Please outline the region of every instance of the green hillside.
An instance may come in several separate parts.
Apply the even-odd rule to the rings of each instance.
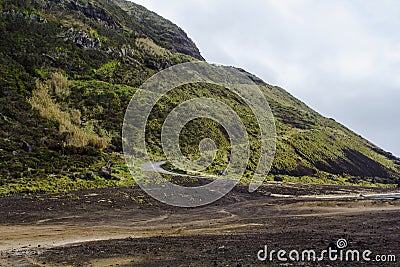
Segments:
[[[59,192],[87,188],[132,185],[134,181],[124,163],[122,155],[121,130],[125,110],[131,98],[139,86],[148,78],[159,71],[175,64],[203,59],[197,47],[178,26],[138,5],[120,0],[0,0],[0,144],[0,195]],[[300,182],[379,185],[396,186],[400,176],[400,159],[374,145],[333,120],[321,116],[281,88],[269,85],[250,74],[246,74],[257,83],[265,94],[275,117],[278,135],[276,156],[269,179]],[[237,96],[223,88],[206,84],[190,84],[175,89],[159,102],[151,113],[146,133],[147,144],[154,160],[163,160],[163,155],[160,143],[160,131],[162,123],[169,111],[184,101],[201,96],[219,99],[234,109],[242,119],[247,128],[252,148],[246,177],[250,177],[256,166],[259,155],[259,130],[254,116],[249,109]],[[205,136],[215,140],[219,149],[216,160],[206,172],[213,174],[227,165],[230,146],[227,136],[223,129],[212,120],[200,119],[187,124],[179,142],[186,157],[195,158],[199,155],[198,144]]]

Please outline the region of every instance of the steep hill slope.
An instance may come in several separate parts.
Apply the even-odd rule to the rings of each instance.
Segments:
[[[65,191],[79,188],[127,185],[134,183],[121,157],[121,128],[125,110],[136,89],[148,78],[160,70],[179,63],[203,59],[195,45],[179,27],[143,7],[120,0],[0,0],[0,123],[0,194]],[[270,179],[293,181],[336,183],[398,183],[400,160],[389,153],[382,150],[333,120],[323,117],[279,87],[269,85],[252,75],[248,74],[263,90],[275,115],[278,135],[277,152]],[[160,126],[170,110],[182,101],[200,96],[209,96],[225,102],[238,112],[247,127],[253,150],[247,173],[248,178],[254,170],[259,156],[257,139],[259,130],[249,109],[235,95],[215,86],[196,84],[175,89],[155,107],[150,117],[147,134],[148,147],[156,160],[163,158],[160,143]],[[195,158],[198,154],[198,142],[205,137],[215,139],[220,149],[216,161],[208,171],[213,172],[225,167],[228,160],[229,143],[225,133],[215,122],[204,119],[189,123],[184,130],[180,141],[182,149],[188,157]]]

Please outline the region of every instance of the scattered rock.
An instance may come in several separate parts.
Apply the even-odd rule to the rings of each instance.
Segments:
[[[43,23],[47,23],[47,20],[36,14],[30,14],[29,17],[29,19],[33,22]]]
[[[23,13],[19,11],[12,10],[10,11],[1,11],[0,14],[1,17],[11,16],[14,18],[21,18],[28,19],[32,22],[42,23],[46,23],[48,22],[47,19],[44,18],[37,14],[32,13],[30,14]]]
[[[134,50],[128,45],[123,45],[120,50],[119,54],[121,57],[125,57],[130,56],[130,57],[134,55]]]
[[[66,8],[74,10],[79,11],[85,15],[87,17],[98,21],[102,21],[104,26],[109,27],[116,30],[120,30],[117,24],[114,20],[108,13],[106,10],[93,4],[89,2],[85,4],[84,1],[65,1],[65,6]]]
[[[120,181],[120,178],[116,177],[117,176],[112,176],[111,179],[116,181]]]
[[[27,152],[32,152],[33,150],[32,144],[31,146],[27,141],[23,141],[22,144],[22,149]]]
[[[49,59],[54,63],[57,62],[56,58],[50,55],[43,53],[42,55]]]
[[[69,177],[73,180],[75,181],[77,179],[81,179],[85,177],[81,174],[71,174]]]
[[[104,166],[100,168],[98,172],[98,175],[103,178],[108,179],[112,179],[112,172],[111,168],[107,166]]]
[[[110,153],[111,153],[116,151],[116,147],[115,146],[111,144],[112,145],[110,145],[106,148],[104,150],[105,152]]]
[[[85,179],[88,180],[93,180],[94,179],[94,175],[93,172],[89,172],[85,174]]]
[[[48,146],[49,149],[55,151],[59,152],[60,151],[63,149],[63,146],[61,142],[53,141],[49,143]]]
[[[99,38],[97,37],[93,37],[87,32],[80,30],[75,30],[74,28],[70,28],[68,31],[63,34],[58,35],[58,37],[63,38],[64,38],[64,41],[71,41],[84,49],[91,50],[99,50],[101,47],[101,42]]]
[[[110,161],[109,160],[106,164],[106,166],[110,168],[114,166],[115,166],[114,162]]]

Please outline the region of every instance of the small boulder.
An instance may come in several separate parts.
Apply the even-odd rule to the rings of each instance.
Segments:
[[[94,175],[93,172],[89,172],[87,173],[86,173],[84,177],[86,181],[87,180],[93,180],[94,179]]]
[[[113,175],[111,179],[116,181],[120,181],[121,179],[118,177],[114,176]]]
[[[22,149],[27,152],[32,152],[33,150],[32,144],[31,146],[27,141],[23,141],[22,144]]]
[[[100,168],[98,172],[98,175],[103,178],[108,179],[112,179],[112,171],[110,167],[104,166]]]
[[[110,168],[114,166],[115,166],[114,162],[110,161],[107,161],[106,166]]]

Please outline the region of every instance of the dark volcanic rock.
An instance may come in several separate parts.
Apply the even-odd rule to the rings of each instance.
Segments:
[[[27,152],[32,152],[33,150],[32,144],[31,146],[27,141],[23,141],[22,144],[22,149]]]
[[[108,179],[112,179],[112,172],[111,168],[107,167],[108,166],[104,166],[100,168],[98,172],[98,175],[103,178]]]
[[[366,156],[358,151],[351,149],[344,149],[343,151],[346,157],[345,159],[326,159],[327,163],[320,162],[316,164],[317,168],[330,173],[339,174],[349,174],[354,176],[375,177],[390,177],[390,175],[393,171],[379,163]]]
[[[71,41],[77,45],[85,49],[95,50],[99,50],[101,47],[101,42],[99,38],[97,37],[91,37],[89,33],[82,31],[76,31],[76,30],[72,28],[65,32],[65,33],[58,36],[58,37],[62,37],[66,41],[70,40]]]

